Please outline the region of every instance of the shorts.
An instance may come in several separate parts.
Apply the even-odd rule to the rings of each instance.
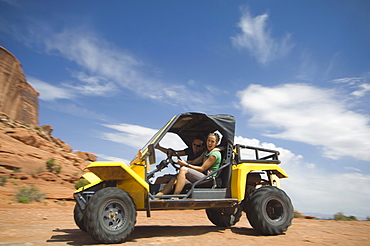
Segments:
[[[193,183],[199,180],[205,176],[206,175],[202,173],[193,169],[189,168],[188,169],[188,173],[186,175],[186,184]]]

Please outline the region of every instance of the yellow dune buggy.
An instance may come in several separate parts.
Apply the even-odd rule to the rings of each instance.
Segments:
[[[239,221],[243,211],[245,212],[251,226],[262,235],[275,235],[284,233],[291,224],[293,217],[293,207],[290,199],[280,187],[280,179],[288,177],[285,171],[279,166],[278,151],[242,145],[234,144],[235,124],[235,118],[230,115],[208,115],[200,113],[183,113],[174,117],[148,141],[133,160],[127,165],[121,162],[94,162],[87,166],[89,172],[82,176],[91,183],[80,188],[73,194],[76,201],[74,212],[75,222],[81,230],[86,231],[97,241],[101,243],[123,243],[133,230],[136,222],[137,211],[145,211],[149,218],[152,210],[184,210],[205,209],[207,216],[212,223],[220,227],[230,227]],[[194,137],[206,134],[217,131],[221,137],[220,144],[222,159],[221,167],[193,184],[186,186],[180,195],[155,195],[159,188],[153,181],[158,173],[164,174],[167,170],[179,169],[171,153],[163,160],[157,162],[155,148],[167,134],[175,134],[190,148]]]

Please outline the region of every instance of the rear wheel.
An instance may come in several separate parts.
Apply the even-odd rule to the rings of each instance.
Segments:
[[[115,187],[108,187],[97,192],[93,195],[88,204],[85,211],[85,218],[84,220],[87,231],[94,239],[100,243],[123,243],[133,230],[136,222],[136,208],[130,196],[124,191]]]
[[[229,227],[236,224],[240,219],[242,212],[242,210],[238,207],[233,207],[229,208],[222,208],[206,209],[206,213],[208,218],[211,222],[217,226],[222,227]]]
[[[246,211],[248,220],[254,229],[261,233],[265,235],[276,235],[281,234],[286,231],[291,224],[291,222],[294,216],[293,207],[290,199],[283,190],[270,186],[263,186],[252,193],[245,201],[243,210]]]

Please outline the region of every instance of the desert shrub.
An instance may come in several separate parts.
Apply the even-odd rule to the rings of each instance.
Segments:
[[[8,179],[7,181],[8,177],[1,177],[0,180],[0,186],[5,186],[5,185],[8,181]]]
[[[16,173],[18,173],[22,171],[18,168],[13,168],[13,172]]]
[[[358,219],[354,216],[345,216],[343,213],[339,212],[338,213],[334,215],[334,219],[338,221],[358,221]]]
[[[302,218],[305,216],[303,214],[297,211],[294,211],[294,218]]]
[[[370,216],[367,216],[366,219],[366,221],[370,221]]]
[[[60,173],[62,168],[61,165],[55,163],[55,159],[53,158],[49,159],[46,163],[46,167],[49,172],[54,172],[58,174]]]
[[[37,168],[36,171],[37,174],[44,172],[44,168],[41,166]]]
[[[80,179],[75,185],[75,188],[78,189],[81,187],[86,186],[84,185],[90,184],[90,182],[84,179]]]
[[[43,200],[45,196],[45,194],[40,192],[39,188],[35,187],[37,186],[32,185],[31,187],[22,186],[16,195],[18,202],[23,203],[27,203],[33,201],[37,201],[39,202]]]

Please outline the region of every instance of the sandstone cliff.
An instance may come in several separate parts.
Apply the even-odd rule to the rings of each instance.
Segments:
[[[21,63],[16,58],[16,57],[4,48],[0,46],[0,112],[4,112],[12,119],[23,121],[23,122],[38,125],[38,97],[39,93],[27,82],[22,69]]]

